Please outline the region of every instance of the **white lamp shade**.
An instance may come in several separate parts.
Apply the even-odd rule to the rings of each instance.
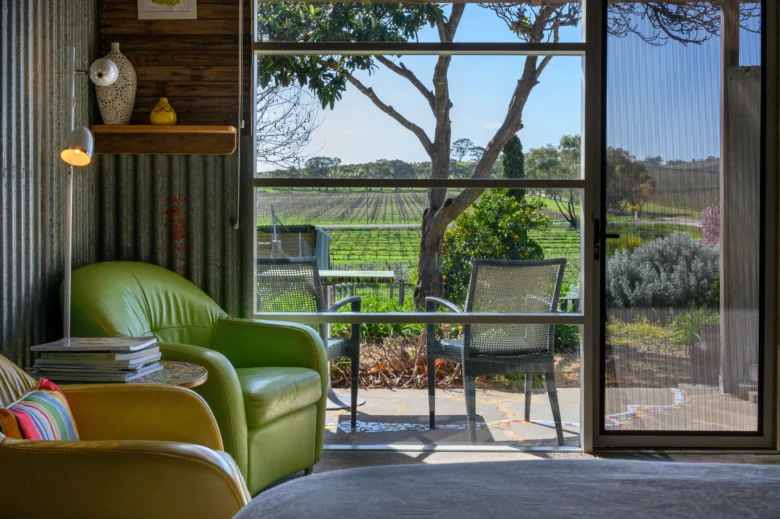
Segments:
[[[78,127],[71,131],[65,143],[65,147],[61,152],[61,157],[64,162],[74,166],[86,166],[90,164],[94,149],[94,140],[92,134],[87,127]]]
[[[119,76],[119,70],[116,64],[111,59],[101,58],[93,62],[89,70],[89,76],[93,83],[99,86],[109,86],[116,82]]]

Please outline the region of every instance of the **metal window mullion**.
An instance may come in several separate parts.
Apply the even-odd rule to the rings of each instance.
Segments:
[[[255,41],[252,46],[254,54],[267,56],[290,55],[383,55],[489,55],[552,56],[583,56],[586,51],[586,43],[529,43],[517,42],[495,43],[441,43],[431,42],[417,43],[390,42],[384,43],[329,43],[269,42]]]
[[[287,187],[310,188],[328,187],[341,188],[416,188],[420,189],[435,188],[503,188],[543,189],[584,189],[589,185],[585,179],[556,180],[534,179],[375,179],[340,179],[336,178],[326,179],[291,178],[267,178],[259,177],[252,180],[253,187]]]
[[[585,318],[583,314],[573,313],[541,313],[537,314],[527,313],[448,313],[410,312],[365,313],[339,312],[255,312],[256,319],[314,324],[349,324],[353,323],[370,324],[440,324],[444,323],[457,324],[537,324],[550,325],[565,324],[580,325],[584,323]]]

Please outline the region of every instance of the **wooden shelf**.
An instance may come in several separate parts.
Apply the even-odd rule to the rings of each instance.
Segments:
[[[91,128],[95,135],[95,152],[101,154],[155,154],[178,155],[230,155],[236,150],[237,130],[234,126],[140,125],[93,125]]]

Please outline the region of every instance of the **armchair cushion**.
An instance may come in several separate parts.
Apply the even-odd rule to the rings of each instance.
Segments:
[[[19,400],[24,396],[38,387],[38,381],[32,377],[5,357],[0,356],[0,407],[7,407]]]
[[[115,441],[134,440],[167,441],[196,444],[218,451],[223,450],[223,444],[215,418],[203,398],[191,390],[171,385],[141,384],[106,384],[63,385],[62,389],[69,402],[72,413],[78,426],[80,439],[88,441],[107,440]]]
[[[5,435],[10,438],[33,440],[78,440],[78,432],[66,398],[56,385],[46,379],[42,379],[37,389],[26,395],[22,399],[5,409],[0,409],[0,427]]]
[[[259,427],[267,424],[280,417],[306,407],[317,402],[322,394],[320,373],[311,369],[295,367],[257,367],[255,368],[240,368],[236,369],[244,398],[248,428]]]

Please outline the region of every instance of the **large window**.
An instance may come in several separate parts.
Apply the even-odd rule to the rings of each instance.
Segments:
[[[305,322],[330,340],[359,341],[360,367],[334,355],[331,373],[334,402],[328,416],[326,442],[336,447],[391,445],[415,448],[436,445],[591,447],[598,445],[688,445],[683,436],[718,435],[724,445],[757,445],[769,438],[765,420],[767,353],[762,346],[765,301],[763,259],[768,247],[762,147],[762,9],[758,2],[541,1],[493,3],[443,3],[257,2],[255,37],[255,180],[257,316]],[[305,261],[319,269],[311,288],[277,265]],[[360,384],[356,431],[350,424],[349,387]],[[306,287],[307,297],[291,297],[293,285]],[[333,312],[325,311],[343,298],[353,298]]]
[[[270,278],[268,259],[316,257],[323,306],[353,295],[361,297],[361,398],[357,431],[350,430],[349,409],[329,411],[327,443],[336,445],[461,444],[579,446],[580,336],[583,84],[582,8],[578,3],[532,5],[522,2],[501,4],[259,4],[257,32],[257,154],[256,195],[258,279],[257,308],[261,314],[285,308],[263,288]],[[518,363],[535,348],[549,357],[549,378],[558,382],[551,401],[543,373],[524,373],[524,368],[479,371],[476,375],[476,433],[470,433],[467,412],[469,368],[484,364],[442,356],[434,365],[437,388],[436,429],[429,429],[428,391],[431,341],[459,343],[476,351],[471,334],[495,335],[496,355],[504,351]],[[525,261],[506,273],[521,281],[523,294],[512,290],[499,306],[487,306],[468,297],[473,260]],[[552,258],[566,264],[546,306],[528,305],[543,300],[547,282],[528,264]],[[352,367],[348,359],[333,361],[332,384],[346,402]],[[443,297],[467,313],[462,319],[433,313],[425,297]],[[336,338],[351,338],[350,324],[332,317],[323,333]],[[487,266],[475,283],[498,289],[509,280],[491,280]],[[529,422],[524,421],[525,400],[535,400]],[[537,325],[528,318],[530,308],[545,315]],[[492,315],[505,314],[503,323],[489,323]],[[543,321],[557,315],[558,325]],[[367,313],[388,315],[370,320]],[[500,349],[515,340],[516,348]]]

